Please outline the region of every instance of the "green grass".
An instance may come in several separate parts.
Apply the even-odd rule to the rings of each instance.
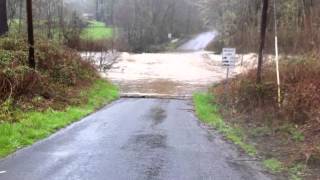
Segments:
[[[283,163],[278,160],[274,158],[270,158],[272,159],[267,159],[263,161],[263,163],[264,167],[272,173],[278,173],[287,172],[290,180],[301,180],[303,175],[306,170],[306,165],[300,164],[302,163],[295,164],[294,166],[290,167],[285,167]]]
[[[268,159],[263,161],[263,165],[270,171],[274,173],[279,173],[283,171],[283,166],[281,162],[279,160],[272,158],[273,159]]]
[[[88,27],[85,28],[81,34],[81,38],[83,39],[96,40],[100,40],[109,39],[113,37],[114,33],[112,28],[108,27],[102,22],[94,21],[90,21]]]
[[[22,119],[20,122],[11,124],[9,123],[4,123],[0,124],[0,157],[4,157],[20,148],[30,145],[39,140],[47,137],[51,134],[64,127],[74,122],[79,120],[85,116],[93,112],[98,108],[109,102],[118,98],[118,91],[116,87],[105,81],[101,80],[97,80],[94,84],[90,90],[81,92],[81,96],[89,98],[86,104],[78,106],[70,106],[65,109],[65,111],[55,111],[50,109],[44,112],[29,112],[19,113]]]
[[[302,177],[304,173],[302,173],[306,171],[306,167],[308,166],[301,164],[297,164],[295,165],[289,169],[289,174],[290,180],[302,180]]]
[[[212,95],[200,93],[198,93],[193,96],[193,100],[195,105],[196,114],[200,120],[207,124],[208,124],[215,128],[227,138],[235,144],[242,148],[245,152],[251,156],[255,156],[257,152],[256,151],[255,147],[249,144],[245,143],[245,136],[241,129],[242,128],[233,127],[225,122],[219,114],[218,109],[219,111],[218,106],[214,104],[214,98]]]
[[[301,142],[305,140],[305,137],[303,133],[295,127],[294,126],[293,124],[284,124],[286,125],[282,125],[278,130],[284,133],[286,133],[292,137],[290,138],[296,142]]]

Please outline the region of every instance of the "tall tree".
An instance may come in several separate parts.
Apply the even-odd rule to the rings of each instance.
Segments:
[[[34,42],[33,21],[32,4],[32,0],[27,0],[27,17],[28,35],[29,53],[29,67],[35,69],[35,64],[34,47]]]
[[[19,29],[18,27],[19,34],[21,32],[22,20],[23,16],[22,12],[23,6],[23,0],[20,0],[19,5]]]
[[[5,0],[0,0],[0,36],[3,35],[8,32],[7,14],[7,4],[6,6],[7,1]]]
[[[261,26],[260,39],[259,56],[258,60],[257,77],[257,84],[260,84],[262,80],[262,73],[263,57],[263,53],[265,45],[265,40],[267,27],[268,11],[269,4],[269,0],[263,0],[263,6],[261,18]]]

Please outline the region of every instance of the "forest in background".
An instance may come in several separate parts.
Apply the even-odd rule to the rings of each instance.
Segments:
[[[212,44],[211,48],[217,50],[224,46],[230,46],[237,47],[242,52],[256,52],[259,44],[261,15],[262,7],[260,0],[229,0],[225,1],[215,0],[200,0],[200,6],[205,22],[210,23],[220,34],[217,41]],[[316,0],[276,0],[276,14],[279,42],[280,52],[288,54],[305,53],[314,50],[319,50],[320,46],[320,1]],[[269,52],[274,52],[274,36],[275,22],[274,13],[275,9],[273,0],[269,1],[268,21],[266,41],[266,47]]]
[[[119,48],[123,49],[139,51],[147,50],[149,46],[169,42],[168,35],[170,32],[175,38],[179,38],[192,35],[205,30],[214,30],[219,32],[219,37],[210,48],[217,50],[224,46],[232,46],[236,47],[243,52],[255,52],[259,42],[262,5],[262,1],[258,0],[230,0],[226,1],[214,0],[199,0],[195,1],[185,0],[137,0],[133,1],[129,0],[81,0],[81,2],[72,0],[33,0],[33,7],[35,23],[35,28],[39,35],[45,36],[49,39],[56,38],[62,39],[72,44],[80,44],[77,42],[69,42],[70,41],[77,41],[81,32],[88,24],[88,19],[95,20],[105,23],[109,27],[115,28],[118,34]],[[269,0],[268,21],[266,40],[266,48],[269,52],[273,51],[275,17],[277,21],[280,51],[284,53],[301,53],[307,50],[318,50],[320,38],[319,32],[320,22],[320,2],[317,0],[282,0],[276,2],[276,15],[274,18],[274,9],[273,1]],[[25,32],[25,4],[23,0],[11,0],[7,2],[7,14],[9,26],[13,30],[20,32]],[[5,13],[2,9],[1,13]],[[1,0],[2,3],[6,0]]]
[[[147,51],[150,46],[169,42],[168,33],[172,34],[174,38],[182,38],[196,33],[201,31],[205,28],[202,24],[199,10],[194,2],[189,0],[178,0],[174,1],[168,0],[138,0],[134,1],[128,0],[88,0],[79,2],[70,0],[33,0],[33,7],[34,27],[37,35],[50,39],[58,40],[75,48],[83,50],[83,44],[88,44],[94,48],[88,47],[89,50],[99,49],[111,49],[113,45],[120,50],[133,51]],[[26,32],[26,10],[24,0],[11,0],[7,2],[7,14],[10,33],[16,33],[20,34]],[[104,39],[104,41],[93,42],[81,41],[81,33],[86,27],[90,27],[90,21],[98,21],[113,29],[116,33],[118,37],[111,39]]]

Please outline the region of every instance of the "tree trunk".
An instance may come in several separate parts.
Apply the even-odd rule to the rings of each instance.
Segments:
[[[96,8],[95,6],[96,10],[96,20],[98,20],[99,22],[100,18],[100,0],[96,0]]]
[[[110,25],[113,26],[114,26],[114,12],[115,4],[115,0],[112,0],[111,2],[110,17]]]
[[[314,44],[313,33],[313,28],[312,26],[313,22],[312,17],[313,15],[312,11],[313,1],[311,0],[303,0],[304,18],[304,31],[306,35],[307,38],[305,38],[306,42],[306,44],[309,46],[306,48],[313,48]]]
[[[7,11],[6,2],[7,4],[6,0],[0,0],[0,36],[6,34],[8,31],[7,14]]]
[[[60,24],[59,33],[59,40],[61,43],[62,38],[62,34],[63,35],[65,30],[64,27],[64,0],[60,0],[61,5],[60,3],[59,19],[59,26]]]
[[[23,17],[22,13],[23,3],[24,0],[20,0],[19,4],[20,2],[19,7],[19,23],[18,32],[21,33],[22,21],[22,17]]]
[[[29,63],[29,67],[33,69],[35,69],[35,65],[34,48],[34,41],[33,24],[32,6],[32,0],[27,0],[27,17],[28,35],[29,53],[29,59],[28,57]]]
[[[269,0],[263,0],[263,6],[261,20],[260,44],[259,53],[258,63],[257,74],[257,84],[261,84],[262,78],[262,73],[263,57],[263,53],[265,45],[265,40],[267,27],[268,9],[269,4]]]

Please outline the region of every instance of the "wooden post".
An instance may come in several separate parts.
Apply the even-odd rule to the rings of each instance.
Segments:
[[[262,74],[263,58],[263,54],[265,43],[266,31],[267,27],[268,9],[269,4],[269,0],[263,0],[263,6],[261,18],[261,28],[260,41],[259,56],[258,60],[257,77],[257,84],[261,84],[262,78]]]
[[[32,6],[32,0],[27,0],[27,20],[28,32],[28,36],[29,54],[29,59],[28,57],[29,63],[29,67],[33,69],[35,69],[36,63],[35,64],[34,47],[34,40],[33,23]]]
[[[280,79],[279,62],[279,58],[278,41],[278,36],[277,21],[277,17],[276,0],[274,0],[274,14],[275,30],[275,55],[276,67],[277,79],[278,95],[278,105],[280,109],[281,107],[281,84]]]
[[[0,36],[6,34],[8,31],[7,14],[7,4],[6,6],[7,0],[0,0]]]

